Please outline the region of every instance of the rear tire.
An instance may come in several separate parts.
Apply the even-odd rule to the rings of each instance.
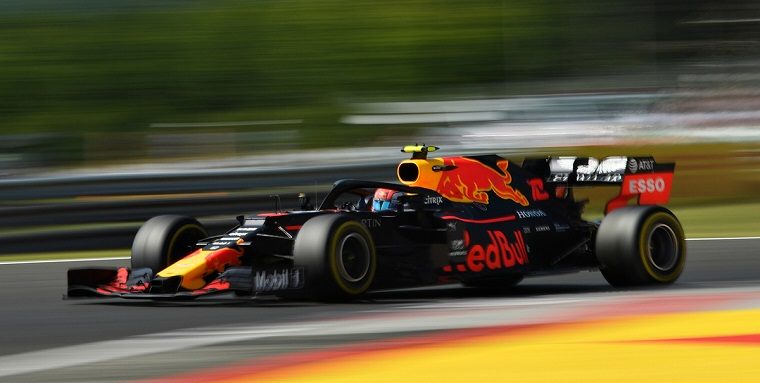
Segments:
[[[346,216],[329,214],[315,217],[307,221],[300,230],[295,240],[293,252],[294,266],[305,268],[304,291],[313,298],[333,300],[334,299],[348,299],[360,296],[367,291],[373,282],[377,267],[376,250],[371,234],[363,224]]]
[[[151,218],[142,225],[135,236],[132,247],[131,262],[132,270],[147,267],[151,269],[154,275],[190,253],[195,247],[197,241],[208,236],[206,229],[194,218],[174,215],[164,215]]]
[[[686,250],[683,230],[677,218],[666,208],[659,206],[630,206],[615,210],[604,218],[596,234],[595,249],[597,259],[600,264],[600,270],[607,281],[614,286],[636,286],[669,284],[675,282],[682,273],[686,258]]]

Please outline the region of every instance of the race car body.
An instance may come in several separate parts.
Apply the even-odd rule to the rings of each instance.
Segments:
[[[610,157],[599,160],[588,157],[555,157],[524,160],[521,166],[495,155],[427,158],[436,147],[414,146],[403,149],[413,155],[397,166],[398,183],[352,180],[338,180],[319,208],[238,217],[238,225],[224,234],[210,237],[196,219],[178,216],[158,216],[144,223],[134,240],[130,268],[69,270],[68,296],[117,296],[127,298],[193,298],[210,294],[231,293],[241,296],[277,295],[335,299],[356,297],[374,289],[461,282],[468,285],[503,287],[514,285],[525,276],[599,268],[610,283],[617,286],[673,283],[684,267],[686,253],[682,229],[675,216],[661,205],[667,203],[675,164],[657,164],[652,157]],[[599,223],[582,219],[583,203],[574,200],[572,190],[579,185],[619,187],[620,193],[606,204],[606,217]]]

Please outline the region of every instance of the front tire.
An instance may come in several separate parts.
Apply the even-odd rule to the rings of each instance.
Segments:
[[[187,255],[194,249],[197,241],[208,236],[206,229],[194,218],[174,215],[164,215],[151,218],[140,227],[133,241],[131,257],[131,264],[132,270],[147,267],[153,271],[153,275]]]
[[[304,290],[312,297],[320,299],[348,299],[360,296],[367,291],[373,282],[377,267],[376,251],[373,239],[367,228],[361,223],[346,216],[329,214],[315,217],[305,223],[296,237],[293,251],[294,265],[305,269]]]
[[[683,230],[677,218],[666,208],[659,206],[631,206],[618,209],[610,213],[603,219],[596,236],[595,246],[596,256],[600,264],[600,270],[607,281],[614,286],[636,286],[669,284],[675,282],[682,273],[686,258],[686,250]]]

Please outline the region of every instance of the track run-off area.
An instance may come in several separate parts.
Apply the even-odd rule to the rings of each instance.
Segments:
[[[760,370],[760,238],[688,240],[688,257],[685,271],[678,283],[664,288],[619,290],[609,287],[598,271],[528,279],[512,290],[500,291],[466,288],[456,285],[431,288],[373,292],[364,300],[348,303],[325,303],[271,300],[241,301],[216,300],[190,303],[135,302],[118,300],[64,300],[66,269],[86,265],[121,265],[129,262],[123,259],[78,262],[0,263],[0,382],[228,382],[313,381],[317,382],[418,381],[600,381],[757,381]]]

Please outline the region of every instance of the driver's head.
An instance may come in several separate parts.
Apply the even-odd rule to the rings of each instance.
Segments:
[[[396,210],[401,202],[400,203],[399,198],[405,193],[390,189],[378,188],[375,192],[373,199],[372,211],[381,211]]]

